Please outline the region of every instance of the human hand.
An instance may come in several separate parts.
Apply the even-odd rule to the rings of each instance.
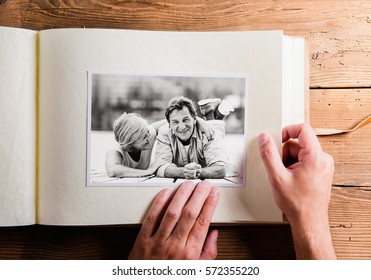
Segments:
[[[201,173],[201,165],[198,164],[194,162],[193,162],[184,166],[183,172],[184,176],[184,178],[189,179],[195,179],[199,178],[199,177]]]
[[[284,144],[281,161],[278,151],[270,137],[264,134],[259,136],[259,141],[261,156],[265,165],[272,188],[274,196],[278,206],[285,214],[288,220],[291,221],[301,216],[316,215],[316,218],[327,217],[328,205],[329,205],[333,173],[334,169],[332,157],[323,151],[312,128],[307,125],[293,125],[284,128],[282,134]],[[292,140],[297,139],[298,141]]]
[[[128,259],[215,259],[217,255],[217,239],[218,233],[215,229],[208,234],[209,225],[217,203],[219,195],[217,188],[212,186],[209,182],[205,181],[196,184],[190,181],[185,181],[179,188],[173,197],[171,198],[169,189],[162,190],[156,197],[143,223],[132,250]]]
[[[284,128],[282,133],[283,143],[282,161],[278,151],[271,137],[265,134],[261,134],[258,139],[262,159],[264,163],[272,188],[274,198],[278,206],[286,216],[292,228],[293,236],[298,258],[335,258],[329,227],[328,214],[328,210],[330,199],[334,165],[332,157],[323,151],[313,130],[309,125],[294,125]]]

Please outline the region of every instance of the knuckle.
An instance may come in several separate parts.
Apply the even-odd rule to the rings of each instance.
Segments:
[[[137,245],[139,250],[143,251],[153,247],[153,244],[152,239],[144,237],[138,236],[137,240],[136,241],[136,245]]]
[[[171,242],[166,246],[164,250],[165,258],[168,259],[175,259],[177,254],[178,251],[179,253],[179,248],[177,244]]]
[[[195,254],[196,250],[195,248],[187,248],[185,249],[183,255],[184,253],[183,258],[186,260],[192,260],[196,258]]]
[[[207,258],[212,260],[216,258],[218,254],[218,252],[217,247],[213,248],[208,248],[207,252],[206,252],[208,256],[209,257]]]
[[[260,153],[263,160],[265,159],[269,159],[272,158],[273,154],[273,151],[271,147],[265,147],[265,148],[260,150]]]
[[[194,210],[187,208],[188,209],[184,209],[183,214],[184,215],[186,219],[191,220],[195,220],[197,218],[197,214]]]
[[[165,214],[165,217],[168,219],[173,220],[177,220],[179,215],[177,211],[174,209],[171,208],[167,210]]]
[[[210,223],[210,221],[207,217],[203,215],[199,215],[196,220],[198,224],[204,227],[206,226],[208,227]]]
[[[156,222],[157,218],[157,217],[156,215],[152,213],[148,213],[148,214],[145,219],[145,223],[151,223],[151,224]]]
[[[329,154],[324,152],[322,158],[322,166],[327,169],[333,169],[334,167],[334,161],[333,157]]]
[[[216,207],[217,201],[218,200],[214,199],[215,197],[214,195],[214,198],[209,199],[209,198],[205,200],[203,207],[203,209],[207,209],[214,208]]]

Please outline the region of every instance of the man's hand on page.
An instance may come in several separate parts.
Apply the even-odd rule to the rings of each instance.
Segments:
[[[196,185],[194,182],[187,181],[179,187],[173,198],[169,189],[162,190],[155,199],[144,221],[128,259],[214,259],[217,255],[217,240],[218,232],[214,230],[208,233],[209,226],[218,200],[219,194],[217,188],[212,186],[208,181],[202,181]]]

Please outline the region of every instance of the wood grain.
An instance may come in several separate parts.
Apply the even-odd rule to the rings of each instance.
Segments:
[[[133,244],[139,229],[138,227],[115,226],[105,227],[94,226],[90,227],[63,227],[35,225],[33,226],[0,228],[0,259],[123,259],[127,257]],[[349,188],[333,187],[329,213],[331,229],[336,252],[339,259],[371,259],[371,229],[370,225],[371,215],[371,188]],[[224,226],[213,227],[219,229],[218,250],[218,259],[295,259],[295,255],[290,228],[288,224],[274,225],[260,225]]]
[[[329,210],[331,230],[334,244],[337,255],[339,259],[371,259],[371,228],[370,224],[371,218],[371,188],[349,188],[333,187],[331,201]]]
[[[126,259],[133,244],[139,229],[138,227],[113,226],[111,227],[60,227],[35,225],[26,227],[4,228],[0,229],[0,255],[1,259],[111,259]],[[260,225],[258,226],[246,225],[237,227],[231,226],[217,227],[219,231],[219,250],[218,259],[292,259],[295,258],[289,225]]]
[[[222,0],[214,1],[114,1],[110,0],[100,1],[96,0],[88,1],[54,0],[5,1],[0,10],[1,25],[27,28],[36,30],[66,27],[109,28],[164,30],[208,31],[213,30],[250,30],[283,29],[287,34],[308,37],[310,48],[310,88],[320,88],[371,87],[371,6],[369,0],[357,1],[357,5],[350,1],[322,1],[320,8],[317,1],[241,1],[237,0],[233,1]]]
[[[189,0],[156,1],[84,0],[0,0],[0,25],[33,29],[37,30],[68,27],[201,31],[250,30],[283,29],[287,34],[303,36],[308,39],[310,51],[310,121],[313,126],[344,129],[349,128],[371,113],[371,0],[354,1],[342,0],[309,1],[299,0],[276,1],[272,0],[252,1],[230,0],[201,1]],[[339,259],[371,259],[371,253],[371,174],[371,126],[367,125],[358,131],[345,135],[319,138],[324,149],[335,158],[335,169],[334,184],[344,187],[333,187],[330,208],[330,224],[335,247]],[[127,257],[138,231],[138,227],[59,227],[34,225],[26,227],[0,228],[0,259],[121,259]],[[289,225],[219,226],[219,259],[291,259],[295,258]]]
[[[335,165],[334,184],[348,186],[371,186],[371,125],[368,125],[348,134],[329,136],[324,136],[319,138],[323,149],[334,157]],[[332,90],[311,90],[310,95],[310,122],[313,127],[344,129],[348,129],[353,127],[362,120],[371,114],[371,89],[334,89]]]

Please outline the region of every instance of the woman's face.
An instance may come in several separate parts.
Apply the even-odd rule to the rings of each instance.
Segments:
[[[136,150],[147,150],[152,148],[153,143],[151,135],[149,130],[148,127],[132,145],[132,148]]]

